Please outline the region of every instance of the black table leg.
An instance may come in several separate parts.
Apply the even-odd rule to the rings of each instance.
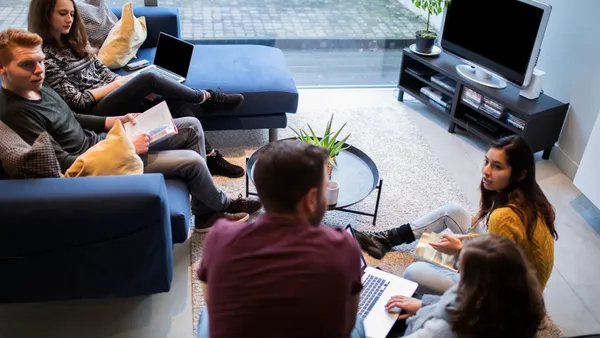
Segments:
[[[551,155],[552,148],[548,148],[543,151],[542,159],[547,160],[550,158],[550,153]]]
[[[378,187],[376,187],[378,190],[376,202],[375,211],[373,217],[373,225],[375,226],[378,213],[378,211],[380,200],[381,193],[383,182],[383,181],[381,178]]]
[[[244,197],[248,198],[249,196],[249,181],[248,170],[248,165],[249,158],[246,158],[246,179],[245,177],[246,183],[246,196]]]
[[[404,91],[400,90],[398,94],[398,101],[403,102],[404,95]]]
[[[454,133],[455,131],[456,124],[454,122],[450,122],[450,124],[448,130],[449,133]]]

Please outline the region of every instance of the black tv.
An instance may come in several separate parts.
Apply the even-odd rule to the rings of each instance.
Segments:
[[[532,0],[497,0],[493,1],[473,0],[451,0],[443,19],[443,30],[441,40],[441,46],[445,51],[453,54],[464,60],[466,64],[457,66],[458,73],[462,76],[483,85],[496,88],[504,88],[507,81],[523,88],[528,85],[535,66],[551,11],[551,6]]]

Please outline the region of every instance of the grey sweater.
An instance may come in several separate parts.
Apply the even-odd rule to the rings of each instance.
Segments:
[[[422,301],[424,306],[413,316],[408,318],[406,322],[407,326],[404,337],[417,338],[428,338],[432,337],[439,338],[456,338],[457,336],[452,331],[450,323],[450,314],[447,308],[456,306],[456,300],[457,284],[449,289],[441,296],[424,295]]]
[[[72,165],[76,158],[105,137],[105,117],[77,114],[71,111],[67,105],[55,91],[44,85],[41,90],[42,99],[38,100],[27,100],[6,89],[0,89],[0,119],[26,142],[31,145],[41,133],[46,132],[51,136],[51,140],[58,160],[63,173]]]

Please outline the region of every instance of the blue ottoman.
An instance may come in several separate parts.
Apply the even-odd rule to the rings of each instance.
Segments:
[[[194,53],[187,79],[184,84],[190,87],[201,89],[213,89],[220,90],[226,93],[240,93],[244,95],[245,99],[242,105],[235,110],[205,114],[200,109],[195,112],[201,121],[205,130],[270,129],[270,140],[276,139],[276,128],[285,128],[287,124],[286,113],[295,113],[298,105],[298,92],[282,51],[273,47],[254,45],[195,45]],[[137,54],[138,59],[146,59],[152,62],[156,53],[156,48],[143,48]],[[119,73],[128,74],[123,69]]]

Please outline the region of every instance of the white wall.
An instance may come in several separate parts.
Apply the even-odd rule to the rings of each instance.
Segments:
[[[600,109],[600,47],[598,35],[600,34],[600,21],[597,16],[600,11],[600,0],[542,0],[553,7],[538,63],[538,68],[547,72],[543,88],[546,94],[564,102],[570,102],[571,106],[560,139],[552,154],[553,161],[573,180],[581,160]]]
[[[600,183],[597,176],[598,176],[600,165],[600,114],[595,123],[581,162],[574,181],[575,184],[587,198],[599,208],[600,208]]]

